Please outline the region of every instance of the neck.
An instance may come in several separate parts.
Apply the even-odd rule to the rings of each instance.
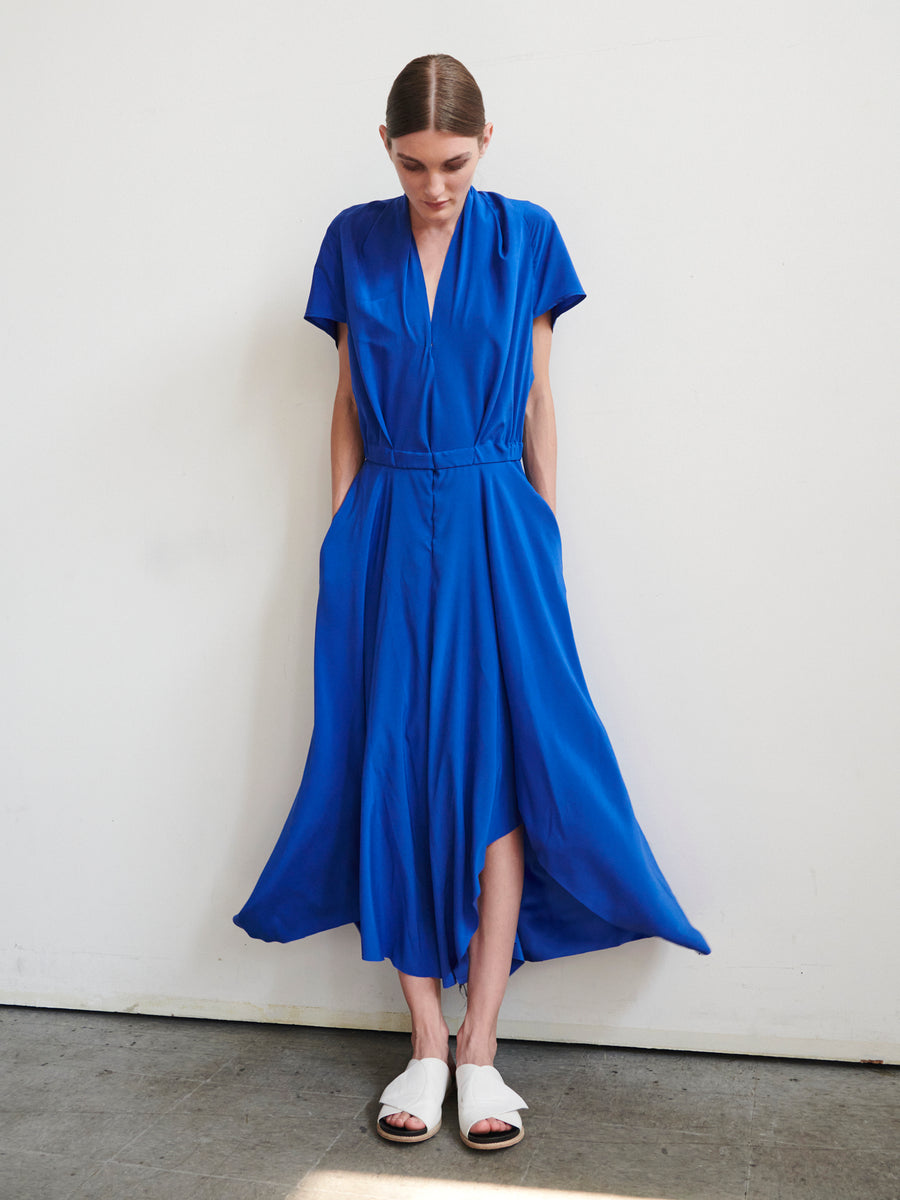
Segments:
[[[430,220],[419,215],[407,199],[407,209],[411,230],[416,241],[423,240],[449,243],[453,235],[456,226],[468,201],[468,191],[457,211],[449,217]]]

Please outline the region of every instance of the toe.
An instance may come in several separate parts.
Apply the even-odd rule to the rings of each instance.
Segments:
[[[479,1121],[472,1125],[469,1133],[480,1134],[485,1134],[495,1132],[505,1132],[512,1128],[509,1124],[494,1118],[488,1118]]]
[[[418,1118],[404,1111],[399,1113],[389,1115],[385,1119],[387,1123],[397,1128],[403,1128],[413,1131],[420,1131],[425,1129],[425,1123]]]

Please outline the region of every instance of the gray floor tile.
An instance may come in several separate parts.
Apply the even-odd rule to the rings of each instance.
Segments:
[[[83,1069],[73,1064],[60,1064],[8,1070],[0,1080],[0,1124],[4,1113],[59,1113],[75,1111],[89,1113],[163,1113],[169,1111],[198,1084],[165,1072],[156,1075],[115,1072],[102,1068]]]
[[[521,1095],[528,1105],[524,1118],[530,1131],[548,1129],[549,1125],[572,1085],[572,1080],[582,1075],[586,1054],[584,1047],[540,1046],[530,1043],[502,1043],[495,1062],[506,1083]]]
[[[479,1200],[490,1184],[521,1200],[600,1194],[672,1200],[747,1200],[766,1200],[900,1200],[896,1148],[900,1141],[900,1070],[852,1065],[504,1041],[496,1062],[505,1079],[528,1100],[525,1142],[499,1154],[473,1153],[459,1140],[454,1095],[448,1096],[442,1131],[433,1141],[414,1147],[388,1144],[374,1133],[380,1091],[408,1062],[408,1035],[0,1007],[0,1198],[14,1200],[354,1200]]]
[[[71,1112],[39,1112],[5,1113],[0,1120],[0,1149],[68,1156],[77,1164],[96,1164],[114,1156],[118,1150],[128,1144],[147,1123],[148,1117],[131,1114],[107,1114]]]
[[[288,1185],[295,1183],[314,1167],[339,1136],[342,1124],[326,1109],[300,1120],[297,1115],[223,1114],[181,1113],[159,1119],[115,1156],[116,1162],[214,1176]]]
[[[391,1181],[378,1181],[373,1185],[359,1176],[337,1177],[329,1174],[319,1177],[314,1174],[305,1178],[295,1191],[291,1192],[283,1200],[396,1200],[398,1194]],[[447,1196],[446,1200],[466,1200],[465,1192],[456,1192],[452,1198]],[[445,1200],[430,1196],[428,1200]],[[515,1200],[525,1200],[518,1196]]]
[[[789,1146],[757,1147],[753,1153],[748,1200],[897,1200],[900,1195],[900,1156],[860,1150],[855,1151],[820,1149],[811,1152],[805,1148]]]
[[[242,1044],[228,1066],[228,1073],[242,1075],[246,1086],[291,1086],[297,1091],[352,1096],[365,1100],[380,1093],[389,1081],[403,1070],[411,1054],[408,1035],[386,1035],[376,1039],[370,1034],[362,1034],[315,1030],[316,1037],[255,1041]]]
[[[649,1197],[671,1200],[744,1200],[750,1153],[738,1147],[676,1142],[664,1138],[657,1141],[651,1134],[646,1142],[597,1139],[588,1131],[580,1141],[545,1137],[539,1138],[525,1181],[528,1187],[559,1188],[564,1181],[565,1189],[603,1193],[630,1198]]]
[[[0,1010],[0,1039],[9,1030],[18,1041],[28,1038],[70,1046],[75,1044],[102,1045],[107,1044],[130,1045],[140,1038],[143,1031],[150,1031],[152,1037],[163,1039],[166,1035],[165,1022],[157,1018],[116,1014],[44,1009],[7,1009]]]
[[[103,1166],[90,1178],[82,1183],[66,1200],[286,1200],[285,1187],[278,1184],[258,1183],[226,1178],[160,1170],[144,1167],[111,1163]]]
[[[761,1092],[768,1087],[775,1090],[792,1083],[801,1085],[805,1089],[833,1094],[838,1090],[851,1094],[892,1096],[900,1101],[900,1068],[833,1062],[803,1061],[788,1059],[758,1058],[746,1060],[753,1065]]]
[[[667,1083],[590,1088],[581,1077],[575,1077],[553,1116],[551,1134],[558,1138],[579,1137],[579,1131],[587,1127],[594,1129],[615,1127],[623,1140],[643,1140],[648,1133],[654,1131],[683,1141],[704,1142],[716,1145],[738,1145],[749,1143],[754,1101],[750,1093],[738,1095],[672,1086]]]
[[[825,1073],[819,1064],[809,1072],[795,1064],[789,1064],[790,1073],[777,1078],[770,1071],[760,1080],[756,1091],[752,1138],[754,1142],[839,1149],[867,1148],[872,1151],[894,1152],[900,1143],[900,1077],[833,1066]]]
[[[270,1030],[274,1033],[290,1033],[291,1027],[249,1025],[238,1022],[219,1022],[210,1020],[160,1017],[136,1015],[1,1007],[0,1012],[0,1044],[21,1045],[31,1039],[47,1046],[58,1045],[70,1051],[78,1047],[143,1050],[164,1054],[170,1050],[188,1055],[202,1054],[212,1049],[218,1057],[226,1047],[230,1058],[232,1044],[242,1031]]]
[[[599,1084],[607,1088],[628,1087],[644,1084],[700,1090],[710,1093],[750,1093],[755,1086],[757,1074],[756,1065],[758,1060],[733,1056],[697,1054],[668,1051],[651,1051],[597,1048],[586,1055],[585,1069]]]
[[[455,1180],[500,1186],[521,1185],[533,1154],[533,1146],[528,1141],[501,1152],[487,1153],[470,1150],[459,1139],[455,1120],[446,1120],[438,1134],[427,1142],[411,1146],[387,1142],[373,1133],[374,1105],[368,1119],[341,1135],[315,1168],[321,1172],[337,1172],[348,1177],[364,1172],[371,1179],[382,1177],[396,1178],[397,1197],[417,1197],[421,1192],[422,1180]]]
[[[87,1178],[95,1168],[78,1163],[66,1155],[51,1155],[15,1150],[0,1149],[0,1196],[5,1200],[68,1200],[80,1182]]]
[[[337,1123],[340,1128],[357,1114],[370,1097],[324,1093],[304,1090],[300,1085],[304,1081],[288,1076],[255,1078],[252,1072],[226,1067],[212,1079],[195,1087],[190,1093],[180,1098],[175,1109],[179,1114],[195,1114],[271,1118],[289,1117],[298,1123],[317,1116],[325,1117]]]
[[[174,1079],[200,1081],[208,1078],[230,1060],[230,1055],[223,1055],[221,1045],[217,1052],[193,1048],[155,1047],[146,1043],[141,1048],[102,1044],[94,1045],[80,1041],[68,1045],[54,1040],[43,1042],[31,1039],[10,1047],[9,1054],[4,1056],[6,1062],[24,1072],[48,1067],[54,1069],[69,1067],[86,1072],[110,1071],[131,1074],[165,1075]]]
[[[298,1187],[290,1192],[284,1200],[581,1200],[583,1194],[566,1191],[488,1185],[455,1177],[444,1179],[384,1175],[375,1176],[360,1172],[328,1172],[316,1171],[307,1176]]]

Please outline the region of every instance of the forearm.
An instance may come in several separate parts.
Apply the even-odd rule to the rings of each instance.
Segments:
[[[552,326],[549,312],[533,321],[533,382],[527,399],[524,423],[523,465],[527,478],[555,513],[556,495],[557,443],[554,405],[550,382],[549,366],[552,337]]]
[[[535,489],[555,512],[556,498],[557,448],[556,425],[552,397],[547,388],[546,394],[537,395],[533,386],[526,410],[524,430],[523,464],[527,478]]]
[[[349,354],[347,325],[341,324],[338,328],[339,375],[334,405],[331,430],[332,513],[336,513],[340,507],[352,482],[364,461],[364,449],[353,390]]]
[[[343,395],[339,392],[335,400],[331,430],[331,460],[332,512],[336,513],[341,505],[352,482],[361,467],[364,457],[363,445],[356,408],[352,395]]]

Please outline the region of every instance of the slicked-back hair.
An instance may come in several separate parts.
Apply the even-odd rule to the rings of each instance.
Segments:
[[[461,62],[447,54],[429,54],[414,59],[404,67],[393,83],[387,100],[386,125],[388,140],[411,133],[429,130],[476,137],[481,142],[483,137],[485,121],[482,93],[473,76]]]

